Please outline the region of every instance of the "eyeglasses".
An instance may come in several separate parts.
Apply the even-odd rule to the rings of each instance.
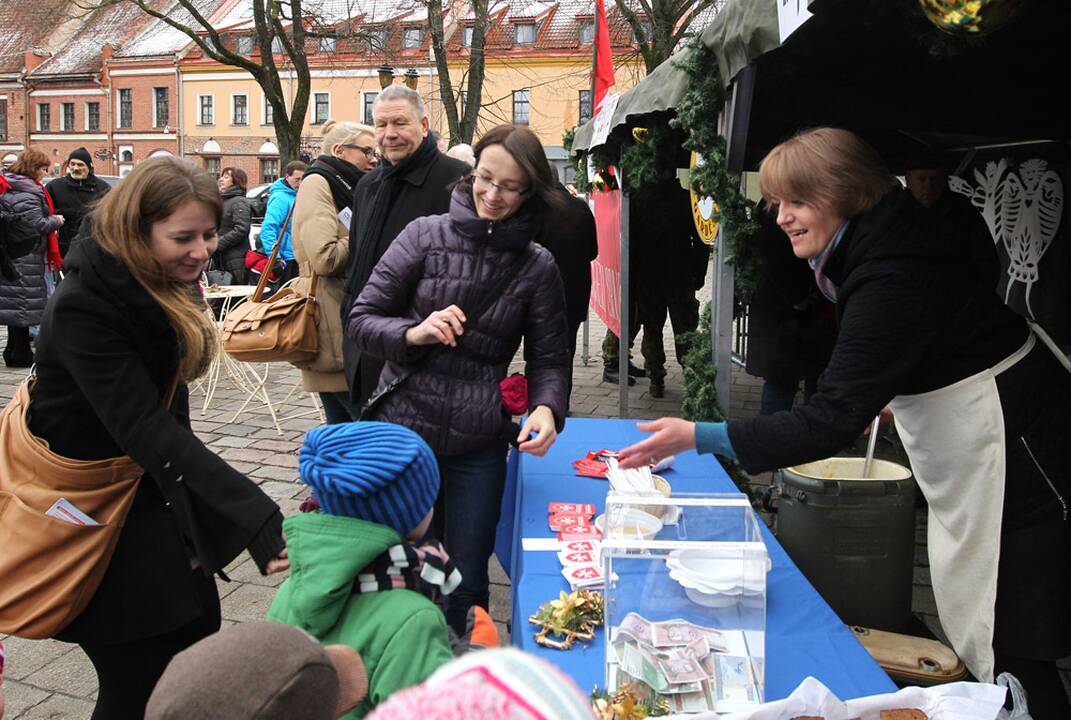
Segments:
[[[369,160],[375,159],[378,155],[374,147],[361,146],[354,144],[348,144],[344,143],[340,146],[347,148],[361,151]]]
[[[479,174],[473,175],[475,185],[481,186],[484,190],[488,192],[492,189],[496,189],[501,197],[518,197],[526,193],[528,189],[517,188],[509,186],[504,186],[493,181],[491,179]]]

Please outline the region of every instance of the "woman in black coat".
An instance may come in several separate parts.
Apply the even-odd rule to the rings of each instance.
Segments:
[[[5,249],[12,261],[14,278],[0,278],[0,324],[7,326],[7,344],[2,355],[8,367],[30,367],[34,361],[29,331],[31,326],[39,324],[48,298],[45,274],[47,270],[46,255],[51,235],[64,225],[64,216],[52,214],[41,180],[48,171],[51,162],[44,153],[31,148],[22,152],[10,170],[0,175],[0,206],[8,218],[5,222]]]
[[[251,203],[246,197],[247,187],[247,174],[239,168],[229,167],[222,169],[218,183],[223,201],[223,213],[219,229],[218,247],[216,252],[217,266],[231,274],[233,285],[244,285],[247,280],[247,270],[245,266],[245,255],[250,248],[249,239],[251,224]]]
[[[690,448],[738,459],[748,472],[759,472],[827,458],[855,437],[888,405],[929,509],[928,550],[938,615],[951,644],[977,679],[987,682],[1007,670],[1024,682],[1034,720],[1071,718],[1071,709],[1054,661],[1071,653],[1071,511],[1071,442],[1071,366],[1041,328],[1029,324],[1004,305],[977,268],[975,240],[967,223],[948,223],[919,206],[889,172],[875,150],[848,130],[820,128],[806,131],[774,148],[760,166],[760,183],[764,197],[777,208],[777,220],[796,256],[810,261],[818,287],[837,307],[839,331],[832,357],[810,402],[791,411],[725,423],[695,423],[665,418],[642,427],[656,434],[626,450],[626,468]]]
[[[449,213],[414,220],[389,247],[351,309],[346,331],[362,351],[389,360],[381,379],[381,385],[407,367],[413,374],[378,406],[376,419],[408,426],[422,436],[436,452],[442,482],[434,519],[436,532],[462,574],[461,586],[445,599],[447,622],[457,633],[464,634],[467,612],[472,605],[489,606],[487,563],[492,552],[505,478],[507,439],[519,444],[519,451],[545,455],[564,424],[570,363],[566,339],[566,312],[561,280],[550,252],[532,242],[550,205],[560,201],[539,139],[528,129],[504,124],[486,133],[475,148],[477,164],[471,177],[459,182],[453,193]],[[503,405],[499,386],[523,337],[528,385],[528,417],[517,436]],[[474,309],[485,296],[491,301],[484,313]],[[510,279],[502,291],[492,294],[501,278]]]
[[[31,391],[30,430],[57,454],[82,461],[129,455],[145,472],[102,583],[85,611],[57,635],[57,639],[80,644],[97,670],[100,688],[93,720],[139,718],[156,681],[174,654],[220,628],[220,605],[213,577],[246,547],[263,574],[286,568],[280,509],[260,489],[203,445],[190,429],[187,383],[206,371],[216,344],[196,283],[216,244],[216,229],[221,212],[219,194],[211,177],[179,159],[162,157],[143,161],[101,202],[92,220],[92,234],[74,246],[67,257],[67,275],[50,301],[38,340],[36,379]],[[177,375],[178,388],[170,408],[163,401]]]

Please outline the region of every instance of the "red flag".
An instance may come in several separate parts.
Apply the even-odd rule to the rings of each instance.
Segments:
[[[609,88],[615,84],[610,39],[605,9],[604,0],[595,0],[597,31],[594,41],[595,63],[594,96],[593,115],[599,112],[601,103]]]

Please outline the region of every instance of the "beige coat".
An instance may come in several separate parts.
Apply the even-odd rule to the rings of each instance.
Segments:
[[[303,388],[309,392],[340,392],[348,390],[343,371],[341,305],[349,260],[348,231],[338,218],[332,195],[327,181],[323,176],[312,175],[303,181],[296,197],[293,221],[294,250],[300,271],[300,278],[295,284],[296,288],[304,292],[308,290],[313,272],[317,273],[317,300],[321,308],[318,326],[320,350],[318,356],[310,362],[295,364],[301,369]]]

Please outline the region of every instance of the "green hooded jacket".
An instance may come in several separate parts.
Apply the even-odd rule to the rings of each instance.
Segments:
[[[365,594],[353,594],[355,578],[372,560],[403,539],[390,527],[358,519],[318,513],[303,513],[286,518],[284,525],[291,568],[290,575],[278,591],[266,618],[302,628],[325,644],[346,644],[359,652],[366,668],[369,690],[365,700],[343,718],[362,718],[396,691],[420,683],[453,657],[443,614],[427,597],[404,588]]]

